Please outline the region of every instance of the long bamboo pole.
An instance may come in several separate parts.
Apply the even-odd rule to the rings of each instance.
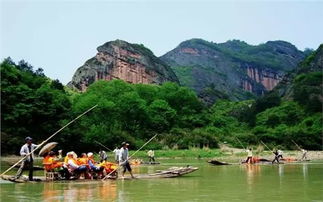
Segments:
[[[95,140],[94,142],[103,147],[111,152],[113,152],[113,151],[104,145],[99,142]]]
[[[268,149],[272,152],[274,151],[270,149],[264,142],[260,140],[261,143]]]
[[[24,160],[29,156],[32,154],[38,149],[43,146],[43,145],[57,134],[68,126],[75,121],[84,115],[92,110],[98,106],[99,105],[95,105],[89,109],[78,116],[74,119],[58,130],[53,134],[41,143],[42,144],[37,145],[37,147],[29,153],[27,154],[21,159],[16,163],[9,168],[0,175],[1,176],[2,176],[12,169],[13,168]]]
[[[294,140],[290,140],[299,148],[297,149],[302,150],[302,149]]]
[[[235,137],[238,142],[240,143],[244,150],[246,150],[242,143],[240,141],[237,137]]]
[[[129,159],[132,157],[138,152],[145,146],[155,138],[158,134],[157,134],[154,136],[149,140],[141,147],[128,158]],[[105,176],[102,180],[103,181],[106,179],[120,167],[118,165],[117,168],[116,168]],[[124,163],[126,162],[123,162],[120,164]]]

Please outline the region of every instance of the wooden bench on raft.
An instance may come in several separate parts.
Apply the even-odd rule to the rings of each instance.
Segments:
[[[44,170],[45,179],[48,180],[53,180],[51,181],[59,179],[60,177],[60,173],[58,172],[52,171],[48,171]]]
[[[43,164],[44,168],[44,175],[46,180],[52,180],[52,181],[60,178],[60,173],[50,169],[49,167],[46,167],[50,164]]]

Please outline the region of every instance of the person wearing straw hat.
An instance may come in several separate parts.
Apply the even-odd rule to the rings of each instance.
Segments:
[[[119,152],[119,165],[123,166],[122,178],[123,177],[124,177],[125,172],[128,170],[132,178],[134,178],[133,173],[132,175],[132,170],[130,165],[129,160],[128,148],[129,144],[125,142],[122,142],[122,146]]]
[[[33,181],[33,169],[34,153],[33,153],[27,157],[24,161],[22,161],[21,165],[16,174],[15,178],[18,179],[20,178],[23,172],[23,169],[26,167],[28,167],[29,171],[29,181]],[[21,156],[25,156],[32,151],[37,147],[37,145],[32,143],[32,138],[30,137],[26,137],[25,140],[26,143],[22,146],[20,150],[20,154]]]

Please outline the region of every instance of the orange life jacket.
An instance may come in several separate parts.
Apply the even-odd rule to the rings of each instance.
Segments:
[[[43,160],[43,164],[46,171],[49,171],[53,169],[58,168],[63,166],[63,162],[59,162],[54,159],[54,157],[47,155],[49,156],[46,156]]]
[[[78,158],[77,163],[79,165],[87,165],[88,164],[87,160],[89,160],[85,157],[80,157],[82,158]]]
[[[67,164],[69,159],[67,155],[64,159],[64,163]]]
[[[109,173],[113,171],[114,170],[116,170],[117,166],[115,163],[109,162],[105,162],[103,165],[107,173]]]
[[[48,154],[43,160],[44,169],[47,171],[49,171],[53,168],[51,168],[52,162],[52,156],[51,158]]]

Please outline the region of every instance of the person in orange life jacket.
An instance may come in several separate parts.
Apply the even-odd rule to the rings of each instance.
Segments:
[[[24,168],[27,167],[29,168],[29,181],[33,181],[33,169],[34,153],[32,153],[23,161],[22,161],[21,165],[16,174],[15,178],[17,179],[21,177]],[[32,143],[32,138],[30,137],[26,137],[25,140],[26,144],[23,145],[20,150],[20,154],[21,156],[25,156],[35,149],[38,145]]]
[[[88,159],[88,163],[90,170],[97,172],[102,171],[103,171],[104,167],[102,166],[97,166],[96,167],[95,162],[93,158],[93,153],[91,152],[90,151],[87,155]]]
[[[63,166],[64,163],[58,161],[61,159],[62,155],[62,150],[59,150],[59,156],[57,157],[55,152],[51,151],[47,154],[43,155],[45,156],[43,160],[43,164],[45,168],[46,171],[58,171],[63,178],[68,179],[69,177],[69,173],[67,168]]]
[[[77,161],[78,165],[82,166],[83,165],[88,166],[88,161],[86,153],[82,153],[80,158],[77,159]]]
[[[56,156],[55,152],[51,151],[50,152],[44,155],[45,156],[43,160],[43,165],[44,165],[46,170],[51,171],[49,170],[53,170],[57,168],[61,168],[63,166],[63,162],[59,162],[59,161],[61,158],[61,152],[57,158],[57,156]],[[61,151],[61,150],[59,151],[60,153]]]
[[[68,169],[72,172],[79,173],[86,172],[87,170],[87,169],[86,165],[78,165],[77,161],[74,157],[73,153],[72,152],[68,152],[67,155],[68,159],[67,161],[67,165]]]

